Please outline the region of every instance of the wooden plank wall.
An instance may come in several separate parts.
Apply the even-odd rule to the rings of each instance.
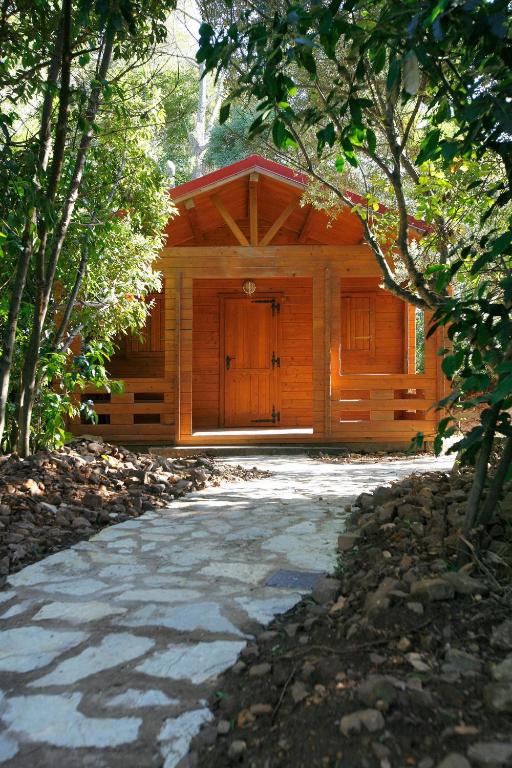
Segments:
[[[367,246],[317,246],[307,245],[251,247],[176,247],[164,249],[159,265],[166,280],[164,363],[164,377],[152,378],[139,368],[139,377],[127,381],[126,393],[113,409],[98,403],[98,412],[110,416],[110,424],[74,425],[75,431],[93,433],[124,442],[177,442],[183,445],[205,444],[205,438],[193,435],[192,417],[195,429],[216,427],[219,371],[213,369],[213,359],[219,355],[215,328],[218,316],[210,284],[221,279],[225,288],[240,287],[243,280],[252,277],[258,286],[280,286],[288,298],[283,304],[283,402],[283,415],[291,426],[313,426],[312,442],[406,444],[419,429],[431,438],[438,416],[428,409],[442,383],[436,351],[439,344],[436,338],[427,341],[424,376],[412,376],[410,359],[413,351],[405,348],[406,329],[411,337],[412,319],[399,301],[385,292],[376,304],[376,322],[380,339],[373,373],[356,371],[340,373],[338,359],[340,336],[340,307],[342,290],[376,291],[381,274]],[[156,403],[136,403],[135,395],[155,391],[164,398]],[[159,414],[159,423],[141,423],[133,417],[146,411]],[[247,443],[249,438],[213,437],[213,443]],[[283,438],[262,435],[253,442],[283,442]],[[304,436],[285,438],[286,442],[305,441]],[[352,406],[342,400],[353,400]]]
[[[164,375],[165,325],[165,292],[147,294],[146,303],[152,302],[148,320],[144,328],[137,332],[130,332],[117,339],[118,350],[107,366],[112,377],[122,379],[141,378],[141,372],[148,378],[161,379]]]
[[[327,336],[330,332],[325,321],[331,302],[326,303],[326,287],[333,276],[380,276],[379,269],[367,246],[329,246],[296,245],[288,246],[246,247],[240,246],[208,247],[172,247],[163,250],[160,266],[170,286],[172,277],[181,280],[181,288],[172,297],[167,293],[167,304],[180,305],[176,320],[180,365],[175,388],[176,416],[175,420],[176,438],[181,444],[203,444],[204,436],[194,436],[192,426],[193,368],[193,286],[195,280],[227,278],[240,282],[249,277],[259,281],[266,278],[308,278],[312,280],[313,305],[312,315],[313,375],[313,441],[324,441],[326,434],[326,414],[329,409],[330,387],[330,359],[325,353]],[[263,433],[262,440],[279,442],[282,438],[265,437]],[[301,441],[304,437],[286,437],[288,442]],[[224,442],[223,438],[215,436],[214,441]],[[227,442],[237,443],[231,436]],[[248,442],[243,437],[237,442]],[[167,375],[173,376],[170,367]]]
[[[380,279],[372,278],[347,278],[341,280],[341,296],[353,296],[364,295],[372,298],[374,317],[374,349],[368,353],[343,350],[341,354],[340,373],[399,373],[404,371],[404,347],[405,339],[404,316],[404,302],[385,290],[379,288]]]

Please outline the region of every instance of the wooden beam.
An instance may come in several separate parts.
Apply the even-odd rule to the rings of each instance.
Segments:
[[[368,245],[318,245],[314,244],[300,245],[276,245],[263,248],[260,244],[261,255],[267,258],[271,256],[280,257],[285,256],[289,257],[322,258],[332,258],[338,261],[352,257],[361,260],[366,256],[370,263],[375,265],[374,276],[381,276],[382,274]],[[244,252],[241,246],[229,245],[208,246],[207,251],[201,251],[215,259],[226,255],[236,258],[242,256]],[[162,249],[161,254],[166,257],[173,258],[180,254],[185,254],[189,257],[195,253],[199,255],[199,250],[193,246],[172,245]],[[368,277],[373,276],[369,273]]]
[[[190,198],[184,201],[184,206],[187,212],[187,216],[190,223],[194,238],[199,244],[204,244],[204,236],[200,226],[199,218],[197,212],[194,199]]]
[[[174,246],[163,248],[158,266],[169,279],[174,279],[175,271],[183,268],[184,274],[196,277],[238,277],[240,272],[254,271],[260,276],[264,273],[268,276],[310,276],[313,272],[317,261],[321,260],[332,268],[333,274],[342,277],[370,277],[381,278],[382,273],[368,245],[333,246],[305,245],[272,245],[264,247],[258,246],[249,248],[238,245],[210,246],[198,246],[193,244],[186,246]]]
[[[216,195],[211,195],[210,199],[232,233],[241,246],[249,246],[249,242],[239,227],[234,219],[224,205],[221,199]]]
[[[258,186],[259,174],[255,173],[251,173],[249,181],[249,210],[250,232],[250,243],[253,247],[258,245]]]
[[[333,284],[332,271],[329,266],[325,267],[324,280],[324,433],[327,440],[331,437],[331,383],[332,379],[331,370],[332,324],[332,292]],[[339,286],[339,280],[335,283]],[[339,290],[335,292],[339,295]]]
[[[298,243],[305,243],[307,238],[310,227],[315,209],[311,204],[308,209],[304,222],[297,240]]]
[[[299,203],[299,199],[293,199],[288,205],[279,215],[262,239],[260,243],[261,246],[267,246],[272,240]]]

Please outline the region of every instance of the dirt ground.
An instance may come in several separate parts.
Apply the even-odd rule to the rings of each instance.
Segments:
[[[450,476],[439,472],[413,477],[359,498],[353,511],[351,531],[340,537],[340,571],[309,598],[265,629],[243,653],[236,665],[223,676],[210,703],[217,720],[198,734],[185,765],[213,768],[242,764],[256,768],[308,768],[319,766],[330,768],[464,768],[512,766],[512,634],[511,585],[512,563],[512,496],[509,489],[497,521],[465,546],[469,558],[461,569],[458,557],[463,510],[471,477],[468,471]]]
[[[147,510],[165,506],[185,493],[227,480],[247,479],[261,475],[256,471],[228,465],[207,457],[170,459],[146,453],[138,453],[94,439],[80,438],[59,451],[41,451],[23,460],[14,455],[0,456],[0,584],[7,574],[88,537],[105,527],[141,515]]]

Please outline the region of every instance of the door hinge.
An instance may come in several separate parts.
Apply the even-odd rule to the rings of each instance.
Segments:
[[[271,304],[272,308],[272,315],[274,316],[275,314],[280,312],[280,303],[276,301],[277,300],[273,298],[271,299],[254,299],[250,301],[253,303],[260,303]]]
[[[275,405],[273,405],[271,418],[267,419],[261,419],[251,420],[251,423],[270,423],[275,424],[280,422],[280,412],[276,410]]]
[[[280,368],[280,356],[276,357],[275,353],[273,350],[272,358],[271,363],[272,361],[272,366],[273,370],[276,366],[279,368]]]

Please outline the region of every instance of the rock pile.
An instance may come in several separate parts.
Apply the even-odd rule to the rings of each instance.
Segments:
[[[176,498],[190,491],[226,480],[259,476],[259,472],[221,464],[207,457],[170,459],[147,453],[135,453],[127,448],[111,445],[98,438],[79,438],[59,451],[40,451],[24,460],[13,454],[0,457],[0,579],[25,565],[87,537],[103,527],[139,516],[147,510],[168,505]]]
[[[217,693],[210,705],[218,714],[218,721],[197,736],[188,760],[189,766],[218,768],[241,763],[256,768],[324,766],[328,768],[504,768],[512,765],[512,599],[510,586],[512,569],[512,496],[509,489],[495,522],[466,544],[473,558],[462,569],[457,560],[465,502],[471,480],[469,470],[451,475],[437,473],[415,476],[359,497],[351,510],[351,527],[339,537],[340,560],[338,576],[318,583],[311,597],[273,623],[245,650],[236,666],[217,685]]]
[[[336,452],[328,453],[320,451],[310,451],[308,455],[317,460],[332,464],[355,463],[384,463],[389,462],[400,461],[413,458],[410,451],[383,450],[379,451],[373,450],[341,448],[336,448]],[[420,455],[425,455],[425,451],[421,451]]]

